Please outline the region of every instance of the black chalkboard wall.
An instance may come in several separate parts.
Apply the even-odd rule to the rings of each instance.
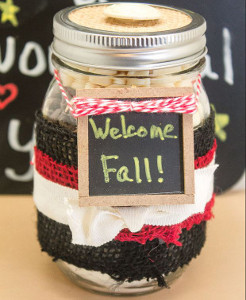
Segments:
[[[32,168],[29,163],[32,157],[32,136],[34,117],[34,111],[41,106],[46,89],[51,78],[52,69],[49,60],[49,46],[52,40],[52,18],[56,11],[71,5],[85,4],[104,1],[80,0],[55,0],[51,1],[45,0],[36,1],[28,0],[1,0],[0,5],[0,193],[10,194],[23,193],[32,193]],[[191,9],[201,14],[207,19],[208,27],[207,35],[209,52],[206,71],[204,73],[204,81],[210,100],[215,106],[217,112],[216,123],[216,131],[219,145],[217,159],[220,167],[216,174],[216,186],[218,192],[226,189],[233,185],[240,178],[244,171],[244,142],[245,132],[244,128],[245,66],[245,4],[243,0],[225,0],[221,1],[203,0],[164,0],[162,1],[147,1],[153,3],[158,3]],[[12,5],[12,15],[7,15],[8,5]]]

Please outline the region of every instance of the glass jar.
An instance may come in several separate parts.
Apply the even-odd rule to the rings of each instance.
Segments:
[[[42,249],[57,260],[58,266],[76,284],[92,291],[115,295],[136,295],[152,292],[168,286],[181,275],[186,265],[200,253],[205,241],[206,222],[209,218],[207,214],[200,222],[191,221],[196,213],[203,213],[206,205],[207,210],[208,198],[200,210],[181,216],[179,207],[176,213],[176,221],[165,226],[148,227],[148,238],[142,241],[115,238],[99,245],[91,244],[77,244],[73,242],[71,225],[66,218],[74,213],[67,204],[68,198],[74,199],[73,207],[79,206],[75,194],[76,187],[71,174],[77,167],[76,161],[77,150],[76,140],[77,122],[68,108],[57,81],[53,79],[47,91],[41,113],[37,113],[35,164],[36,168],[34,198],[38,211],[38,236]],[[189,11],[153,5],[154,9],[164,9],[171,13],[182,14],[190,18],[190,24],[166,31],[151,32],[151,26],[156,26],[151,20],[149,33],[141,32],[135,33],[129,32],[118,32],[112,27],[112,32],[107,29],[89,28],[77,23],[70,17],[73,12],[80,12],[87,8],[106,8],[112,4],[100,4],[66,9],[58,13],[54,19],[54,36],[52,62],[59,75],[62,84],[69,98],[75,97],[77,89],[140,87],[192,87],[196,94],[198,76],[204,68],[206,50],[204,34],[206,26],[203,17]],[[208,98],[202,84],[197,110],[193,115],[193,124],[195,139],[195,157],[202,157],[212,149],[214,138],[214,124]],[[52,190],[51,193],[64,195],[53,197],[60,200],[43,199],[47,193],[43,192],[41,186],[44,178],[65,186],[67,190]],[[176,244],[167,242],[151,231],[154,227],[165,230],[169,229],[172,236],[177,229],[178,235]],[[87,213],[82,221],[84,227],[92,225],[95,211]],[[127,22],[110,18],[111,26],[124,26]],[[49,167],[55,163],[59,165],[55,175],[50,177]],[[203,133],[211,130],[209,141],[203,147]],[[69,184],[61,169],[68,164],[70,169],[66,176],[70,178]],[[114,213],[114,207],[104,209]],[[140,28],[142,24],[134,23],[135,28]],[[79,224],[75,224],[76,230],[80,231]],[[120,40],[120,47],[113,38]],[[50,161],[45,166],[44,159]],[[184,222],[193,224],[183,226]],[[86,225],[88,217],[91,221]],[[88,235],[92,232],[87,228]],[[47,190],[52,187],[47,185]],[[44,177],[39,179],[40,174]],[[211,176],[213,182],[213,172]]]
[[[192,63],[174,67],[164,68],[153,70],[134,70],[134,71],[102,69],[98,68],[87,67],[66,62],[53,55],[52,60],[54,66],[59,72],[61,81],[71,98],[75,96],[77,89],[90,88],[109,88],[132,87],[193,87],[195,94],[196,90],[196,81],[197,77],[205,67],[205,59],[201,59]],[[42,111],[44,115],[52,119],[67,123],[72,125],[76,125],[76,120],[71,114],[70,110],[66,108],[67,104],[65,99],[61,93],[57,81],[53,79],[47,92]],[[199,96],[198,109],[193,116],[193,124],[194,128],[199,127],[210,114],[210,107],[207,95],[203,85],[201,85],[201,92]]]

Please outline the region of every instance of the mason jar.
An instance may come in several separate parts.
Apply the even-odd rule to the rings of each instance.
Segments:
[[[177,9],[164,6],[140,4],[114,4],[110,3],[66,8],[54,16],[54,40],[52,46],[52,61],[58,80],[54,77],[47,91],[42,108],[36,115],[36,132],[34,186],[34,198],[38,215],[38,237],[42,250],[52,256],[62,271],[74,282],[84,288],[100,293],[116,295],[136,295],[152,292],[171,285],[174,280],[179,277],[191,260],[199,255],[205,242],[206,230],[206,222],[212,217],[214,172],[216,168],[214,160],[216,147],[214,131],[214,118],[205,89],[201,83],[199,96],[197,92],[197,80],[205,66],[206,44],[205,34],[206,22],[199,14],[183,9]],[[197,97],[197,110],[193,116],[195,171],[195,204],[165,205],[159,208],[155,207],[154,214],[163,214],[163,221],[144,223],[142,208],[131,207],[124,215],[120,207],[100,207],[81,208],[78,203],[77,120],[72,114],[66,99],[75,97],[78,90],[83,89],[127,88],[154,87],[192,87]],[[139,217],[138,226],[127,226],[132,212]],[[124,14],[132,9],[139,12],[140,20],[130,13],[130,19],[125,19]],[[152,207],[148,213],[153,214]],[[61,86],[66,94],[65,98]]]

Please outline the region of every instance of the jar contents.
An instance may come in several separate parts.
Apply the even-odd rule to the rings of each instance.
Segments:
[[[73,282],[82,287],[99,293],[119,296],[145,294],[170,286],[183,272],[192,260],[196,258],[201,252],[206,240],[206,222],[212,218],[212,209],[214,202],[214,173],[217,167],[215,163],[216,145],[214,126],[214,112],[210,108],[209,100],[203,85],[198,85],[200,75],[205,66],[206,42],[205,36],[206,22],[200,15],[184,9],[177,9],[159,5],[151,5],[135,3],[107,3],[66,8],[57,13],[54,19],[54,38],[52,46],[52,62],[60,80],[53,79],[47,91],[41,111],[36,112],[36,132],[34,183],[34,200],[37,210],[38,239],[42,249],[50,255],[60,268]],[[81,177],[78,161],[78,122],[68,105],[74,106],[73,98],[82,90],[123,89],[160,88],[191,88],[197,97],[197,111],[192,115],[193,127],[190,131],[194,139],[194,190],[194,204],[139,205],[117,206],[81,206],[79,202],[79,184]],[[139,141],[134,159],[135,169],[138,163],[137,155],[145,150]],[[148,161],[144,158],[146,178],[148,174]],[[108,169],[112,174],[117,172],[109,163]],[[162,167],[157,160],[157,169],[163,174]],[[102,172],[99,163],[94,172]],[[98,132],[103,136],[103,128],[97,128]],[[102,147],[104,139],[99,144],[96,149]],[[171,167],[177,169],[177,164],[173,163]],[[120,150],[127,153],[127,147]],[[165,180],[158,183],[166,184]],[[181,167],[180,173],[185,172]]]

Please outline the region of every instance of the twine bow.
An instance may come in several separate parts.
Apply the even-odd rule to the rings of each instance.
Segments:
[[[61,82],[58,71],[56,69],[54,72],[55,78],[71,112],[74,117],[77,118],[81,116],[92,115],[109,114],[125,112],[157,113],[176,113],[191,114],[197,111],[197,104],[201,89],[201,75],[199,75],[197,79],[197,83],[196,94],[187,95],[187,96],[168,98],[161,98],[149,100],[139,101],[124,101],[105,99],[95,99],[79,97],[74,97],[71,99],[69,99]]]

